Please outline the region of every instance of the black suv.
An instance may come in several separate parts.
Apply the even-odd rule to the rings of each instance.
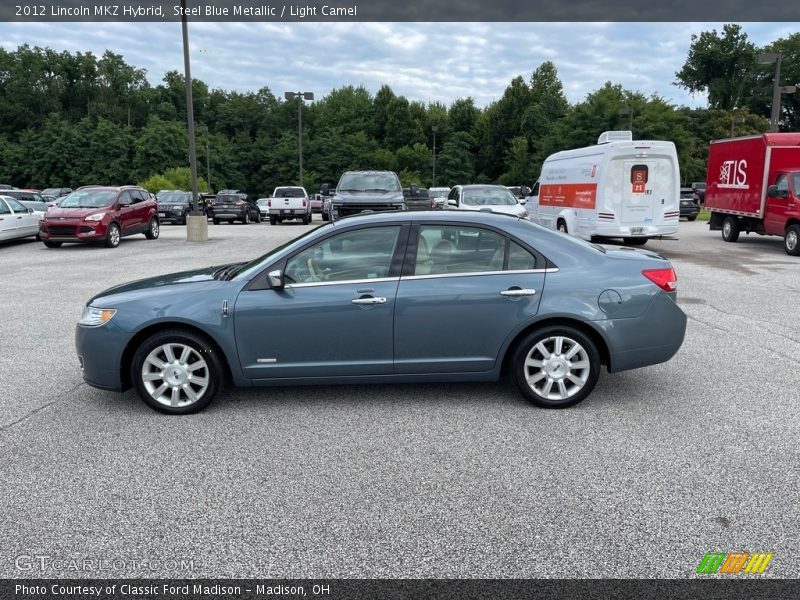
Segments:
[[[688,187],[680,188],[680,217],[685,217],[687,220],[692,221],[696,220],[700,210],[698,200],[696,195],[692,188]]]
[[[261,221],[260,211],[258,206],[254,200],[248,198],[247,194],[238,190],[220,190],[207,209],[207,217],[212,219],[213,224],[218,224],[222,221],[234,222],[238,220],[245,224]]]
[[[158,206],[159,219],[162,223],[166,222],[186,225],[187,215],[193,210],[192,203],[192,195],[190,191],[174,190],[161,190],[156,195]]]

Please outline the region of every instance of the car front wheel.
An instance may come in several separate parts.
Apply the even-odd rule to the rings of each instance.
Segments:
[[[594,388],[599,377],[601,362],[599,353],[594,343],[582,332],[567,326],[551,326],[531,333],[518,346],[512,358],[512,375],[523,396],[534,405],[545,408],[566,408],[577,404],[586,398]]]
[[[119,245],[121,237],[121,232],[119,226],[115,223],[111,223],[108,228],[105,243],[106,247],[111,248],[115,248]]]
[[[200,411],[209,405],[221,387],[223,372],[217,352],[204,338],[194,333],[177,330],[168,330],[151,336],[137,349],[132,362],[131,377],[138,395],[148,406],[162,413],[177,415],[188,414]]]
[[[216,218],[214,218],[213,217],[212,222],[215,225],[219,225],[220,223],[220,219]]]
[[[787,229],[784,239],[785,250],[788,255],[795,256],[800,256],[800,225],[794,224]]]
[[[44,240],[46,241],[43,241],[44,245],[48,248],[59,248],[62,246],[62,242],[53,242],[48,240]]]

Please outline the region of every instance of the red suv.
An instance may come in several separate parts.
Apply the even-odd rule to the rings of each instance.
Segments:
[[[157,204],[155,198],[142,188],[135,186],[109,187],[102,186],[85,186],[65,197],[58,207],[51,208],[46,214],[41,224],[39,234],[42,241],[49,248],[58,248],[65,242],[103,242],[107,247],[114,248],[119,245],[121,237],[142,233],[149,239],[156,239],[159,235],[159,225]]]

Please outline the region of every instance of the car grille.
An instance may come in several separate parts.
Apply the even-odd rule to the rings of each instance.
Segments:
[[[346,204],[338,205],[336,207],[340,215],[347,216],[358,214],[365,211],[380,212],[401,210],[401,208],[397,206],[384,204],[354,204],[350,205]]]
[[[49,225],[47,229],[50,235],[57,236],[74,236],[76,233],[76,227],[67,225]]]

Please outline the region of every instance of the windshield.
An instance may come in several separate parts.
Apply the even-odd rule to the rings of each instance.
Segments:
[[[264,263],[269,261],[270,258],[289,248],[302,244],[307,236],[313,233],[321,227],[333,227],[333,223],[327,223],[319,226],[277,247],[254,260],[237,267],[228,274],[228,279],[232,279],[238,277],[243,278],[247,278],[255,274],[266,265]]]
[[[513,205],[518,204],[517,200],[509,190],[502,188],[469,188],[463,190],[462,203],[471,206]]]
[[[108,206],[112,204],[116,196],[116,191],[112,190],[80,190],[73,193],[63,199],[60,204],[60,208],[98,208]]]
[[[260,206],[268,206],[269,204],[269,199],[267,198],[261,198],[257,200],[257,204]]]
[[[429,193],[430,197],[435,198],[444,198],[448,195],[450,190],[448,189],[443,189],[441,190],[430,190]]]
[[[385,172],[377,173],[345,173],[340,180],[336,190],[339,192],[400,192],[401,188],[396,176],[392,173]]]
[[[218,194],[213,202],[216,204],[219,203],[233,203],[244,200],[243,198],[237,194]]]
[[[42,195],[48,195],[57,196],[61,193],[61,188],[46,188],[46,189],[42,191]]]
[[[160,192],[157,196],[158,203],[188,204],[190,203],[191,196],[191,192],[175,191],[167,191],[165,192]]]
[[[280,187],[274,189],[274,197],[302,198],[304,198],[306,195],[303,189],[298,187]]]

